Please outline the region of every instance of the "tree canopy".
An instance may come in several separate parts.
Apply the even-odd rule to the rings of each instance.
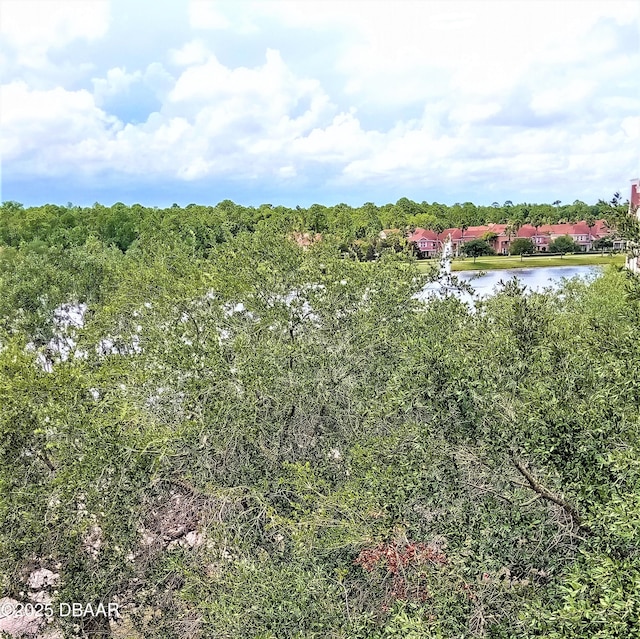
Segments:
[[[548,248],[549,252],[564,253],[568,253],[575,252],[580,250],[580,248],[570,236],[567,235],[558,237],[549,243]]]
[[[610,202],[602,200],[590,207],[579,200],[570,205],[533,204],[505,202],[503,206],[496,202],[490,206],[481,206],[468,202],[449,206],[435,202],[414,202],[405,197],[392,204],[376,205],[370,201],[356,208],[343,203],[332,206],[314,204],[306,208],[300,207],[290,208],[268,204],[257,206],[243,206],[226,199],[214,206],[191,204],[183,208],[176,204],[168,208],[146,207],[140,204],[127,205],[121,202],[108,206],[97,203],[90,207],[50,205],[27,207],[11,201],[0,204],[0,244],[13,247],[26,244],[36,248],[43,245],[80,246],[91,236],[109,245],[113,244],[124,252],[138,241],[146,242],[152,238],[166,239],[169,235],[191,244],[202,256],[215,245],[225,241],[243,231],[253,232],[261,221],[271,219],[284,221],[298,230],[332,235],[341,239],[346,250],[356,241],[374,242],[383,228],[405,230],[421,227],[439,231],[449,228],[461,228],[493,222],[509,224],[511,234],[525,223],[539,224],[583,220],[588,214],[595,219],[605,218],[622,226],[626,224],[627,204],[615,198]]]
[[[302,222],[278,206],[249,210],[227,201],[217,206],[137,210],[135,223],[108,222],[127,208],[113,207],[94,218],[80,209],[48,210],[44,218],[14,205],[4,210],[0,254],[0,584],[3,597],[24,604],[37,597],[59,602],[119,602],[120,621],[92,615],[71,619],[55,615],[51,625],[71,636],[170,638],[338,637],[386,639],[392,637],[525,637],[628,639],[640,628],[640,287],[634,277],[613,268],[593,281],[566,281],[557,292],[531,293],[513,279],[471,309],[453,294],[423,302],[415,296],[436,273],[421,274],[406,245],[376,246],[377,258],[368,262],[348,248],[363,228],[376,232],[377,224],[355,219],[349,206],[337,207],[344,221],[336,225],[333,210],[313,209],[323,238],[302,248],[294,240]],[[68,213],[83,221],[43,228],[44,219],[57,220]],[[55,585],[32,586],[38,570],[55,576]],[[410,202],[397,203],[406,219],[416,214]]]
[[[509,248],[509,252],[514,255],[530,254],[535,252],[535,246],[532,240],[528,238],[517,238],[512,241]]]
[[[477,257],[485,255],[492,255],[496,253],[491,246],[485,240],[475,239],[464,243],[461,250],[466,256],[473,257],[475,262]]]

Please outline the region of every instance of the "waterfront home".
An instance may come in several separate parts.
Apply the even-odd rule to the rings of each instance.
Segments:
[[[569,236],[584,251],[592,250],[594,242],[611,234],[605,220],[601,219],[590,225],[585,221],[574,223],[547,224],[536,226],[525,224],[519,227],[512,225],[491,223],[487,225],[445,229],[442,233],[417,227],[408,237],[408,241],[414,244],[422,257],[432,257],[440,251],[444,243],[451,239],[453,255],[461,255],[463,244],[474,239],[484,239],[497,254],[508,254],[512,242],[518,238],[526,238],[532,240],[537,252],[547,252],[552,241],[562,236]],[[613,250],[624,249],[624,242],[620,240],[613,240]]]
[[[634,215],[640,220],[640,179],[637,178],[631,181],[631,193],[629,201],[629,214]],[[630,251],[626,261],[626,268],[636,274],[640,274],[640,249],[636,244],[631,244]]]
[[[635,214],[640,220],[640,179],[637,178],[631,181],[631,194],[629,202],[629,214]]]
[[[422,257],[433,257],[441,250],[443,242],[446,241],[447,236],[443,234],[439,234],[434,231],[427,229],[419,228],[409,235],[408,240],[410,243],[414,243],[417,249]]]

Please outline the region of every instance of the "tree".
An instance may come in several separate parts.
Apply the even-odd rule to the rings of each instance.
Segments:
[[[427,228],[429,228],[435,232],[435,233],[440,234],[446,229],[446,226],[444,222],[440,220],[438,220],[434,222]]]
[[[459,227],[461,231],[461,234],[460,245],[458,249],[459,252],[463,252],[464,242],[464,234],[467,229],[468,229],[468,225],[464,222],[462,223],[461,223]]]
[[[637,542],[640,537],[640,378],[635,374],[640,356],[640,293],[628,276],[611,268],[594,283],[570,280],[558,291],[529,294],[513,279],[472,308],[451,296],[422,303],[415,297],[425,283],[413,259],[388,249],[372,262],[344,259],[337,239],[330,233],[304,250],[289,239],[296,214],[279,206],[270,216],[247,208],[190,207],[183,229],[182,209],[156,212],[146,227],[172,214],[160,233],[146,230],[123,252],[91,238],[82,246],[28,249],[56,212],[13,217],[11,237],[20,237],[17,247],[0,249],[0,583],[2,595],[26,603],[34,596],[28,574],[37,567],[58,572],[61,584],[47,593],[57,602],[120,602],[127,634],[155,639],[210,637],[457,637],[468,636],[626,639],[637,635],[640,589]],[[55,618],[51,627],[69,636],[110,636],[107,620]],[[65,330],[78,345],[46,371],[40,366],[50,340]],[[201,252],[198,239],[211,222],[219,228],[225,220],[236,232]],[[72,303],[87,305],[82,330],[58,322],[60,310]]]
[[[508,221],[505,229],[505,233],[507,234],[509,242],[509,249],[510,253],[511,240],[512,236],[517,235],[518,231],[522,226],[522,221],[518,219],[513,219]]]
[[[495,251],[491,247],[486,241],[479,239],[473,239],[466,243],[462,247],[462,252],[469,257],[473,257],[475,263],[477,257],[484,255],[494,255]]]
[[[562,254],[576,252],[580,250],[579,247],[570,236],[566,235],[558,237],[549,244],[549,252],[561,253]]]
[[[491,231],[487,231],[479,238],[486,242],[491,248],[495,250],[495,241],[498,237],[498,233]]]
[[[543,215],[537,212],[530,216],[529,223],[535,228],[536,232],[536,236],[538,235],[538,231],[540,226],[545,225],[546,221]]]
[[[516,255],[531,254],[535,252],[535,245],[530,238],[517,238],[510,244],[510,254]]]
[[[612,250],[613,246],[613,239],[609,236],[600,238],[599,238],[593,242],[592,248],[596,250],[601,250],[603,254],[606,249]]]
[[[586,223],[589,229],[589,239],[591,242],[592,238],[592,230],[595,225],[596,225],[596,221],[595,217],[591,215],[587,215],[585,219],[585,223]]]
[[[327,207],[319,204],[313,204],[306,210],[305,217],[306,230],[310,230],[322,233],[326,232],[328,229],[327,214]]]

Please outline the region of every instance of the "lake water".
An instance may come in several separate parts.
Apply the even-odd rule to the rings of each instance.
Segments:
[[[484,275],[478,276],[478,272],[468,271],[454,272],[453,275],[457,276],[460,280],[468,283],[475,289],[474,297],[465,293],[457,293],[464,301],[471,302],[473,298],[486,297],[494,292],[500,281],[506,282],[516,277],[520,283],[530,291],[540,291],[546,288],[557,288],[563,279],[578,277],[592,279],[603,273],[603,266],[568,266],[566,267],[549,267],[509,269],[487,271]],[[447,286],[440,283],[428,284],[417,296],[421,299],[426,299],[431,296],[440,294]]]

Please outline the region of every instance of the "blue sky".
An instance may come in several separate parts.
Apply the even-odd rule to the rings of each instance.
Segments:
[[[16,200],[25,204],[117,202],[164,206],[175,202],[213,204],[227,198],[242,204],[387,203],[403,197],[426,202],[541,202],[608,199],[618,189],[627,198],[630,180],[640,174],[640,3],[633,1],[422,1],[242,0],[0,0],[0,119],[1,201]]]

